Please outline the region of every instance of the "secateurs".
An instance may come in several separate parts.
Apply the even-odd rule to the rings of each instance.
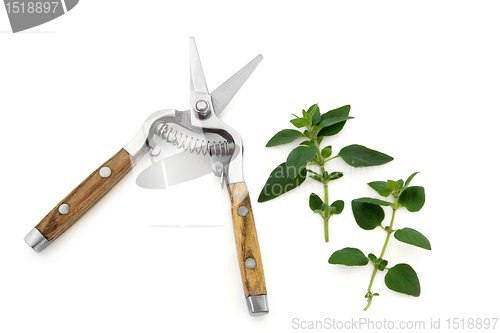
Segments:
[[[261,257],[251,204],[242,169],[242,160],[243,146],[241,137],[235,130],[220,120],[219,116],[262,59],[260,54],[210,94],[208,90],[194,39],[190,38],[190,69],[191,73],[190,106],[187,111],[168,109],[157,111],[148,118],[133,139],[90,175],[46,215],[25,238],[26,243],[39,253],[78,220],[135,166],[136,162],[147,153],[153,153],[158,147],[155,142],[155,138],[163,139],[188,151],[205,155],[210,158],[215,176],[221,177],[221,183],[226,184],[230,196],[232,217],[240,269],[247,303],[251,314],[268,314],[267,294]],[[175,127],[203,136],[203,139],[195,139],[189,135],[180,135]],[[207,137],[216,137],[212,141]]]

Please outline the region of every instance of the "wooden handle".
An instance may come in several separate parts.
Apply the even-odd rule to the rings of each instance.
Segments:
[[[45,238],[49,242],[53,241],[76,222],[114,186],[125,175],[129,172],[133,163],[133,159],[123,148],[90,175],[68,195],[53,208],[35,227]]]
[[[246,297],[250,296],[265,295],[267,294],[261,256],[252,209],[247,187],[244,182],[241,182],[228,185],[228,190],[231,202],[232,217],[238,257],[244,290]]]

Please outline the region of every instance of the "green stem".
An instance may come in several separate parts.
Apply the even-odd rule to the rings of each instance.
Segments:
[[[387,230],[383,229],[387,232],[387,235],[380,255],[379,258],[383,258],[384,255],[387,248],[390,237],[393,231],[393,226],[395,218],[396,210],[398,210],[393,208],[393,210],[390,225],[388,229]],[[370,307],[373,297],[371,290],[372,284],[373,286],[374,279],[379,269],[377,264],[374,264],[374,268],[370,281],[368,288],[368,303],[364,310],[365,312]],[[395,202],[397,205],[398,198],[396,198]]]
[[[320,167],[322,177],[326,170],[325,169],[325,165],[326,161],[325,160],[321,154],[321,150],[320,145],[316,138],[314,138],[314,143],[318,150],[317,154],[317,158],[318,164]],[[329,212],[325,209],[323,217],[324,221],[324,232],[325,242],[329,242],[329,220],[331,216]],[[324,182],[324,203],[329,206],[329,201],[328,184]]]
[[[328,211],[326,210],[325,209],[324,220],[324,232],[325,242],[329,242],[329,229],[328,227],[330,215]],[[324,183],[324,195],[325,193],[324,203],[329,206],[329,200],[328,185]],[[324,162],[320,165],[321,169],[321,174],[323,175],[325,171]]]

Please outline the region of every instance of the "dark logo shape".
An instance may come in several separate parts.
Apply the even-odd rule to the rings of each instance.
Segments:
[[[56,1],[50,0],[30,0],[20,1],[4,0],[4,3],[13,33],[29,29],[36,26],[43,24],[67,13],[76,6],[79,0],[60,0]]]

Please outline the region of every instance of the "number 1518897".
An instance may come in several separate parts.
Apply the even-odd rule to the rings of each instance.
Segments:
[[[496,325],[498,321],[498,318],[449,318],[446,320],[448,329],[477,329],[475,330],[484,329],[495,329]]]
[[[12,13],[16,14],[21,13],[21,14],[28,13],[28,14],[55,13],[56,9],[60,2],[6,2],[5,4],[7,11],[10,15]]]

